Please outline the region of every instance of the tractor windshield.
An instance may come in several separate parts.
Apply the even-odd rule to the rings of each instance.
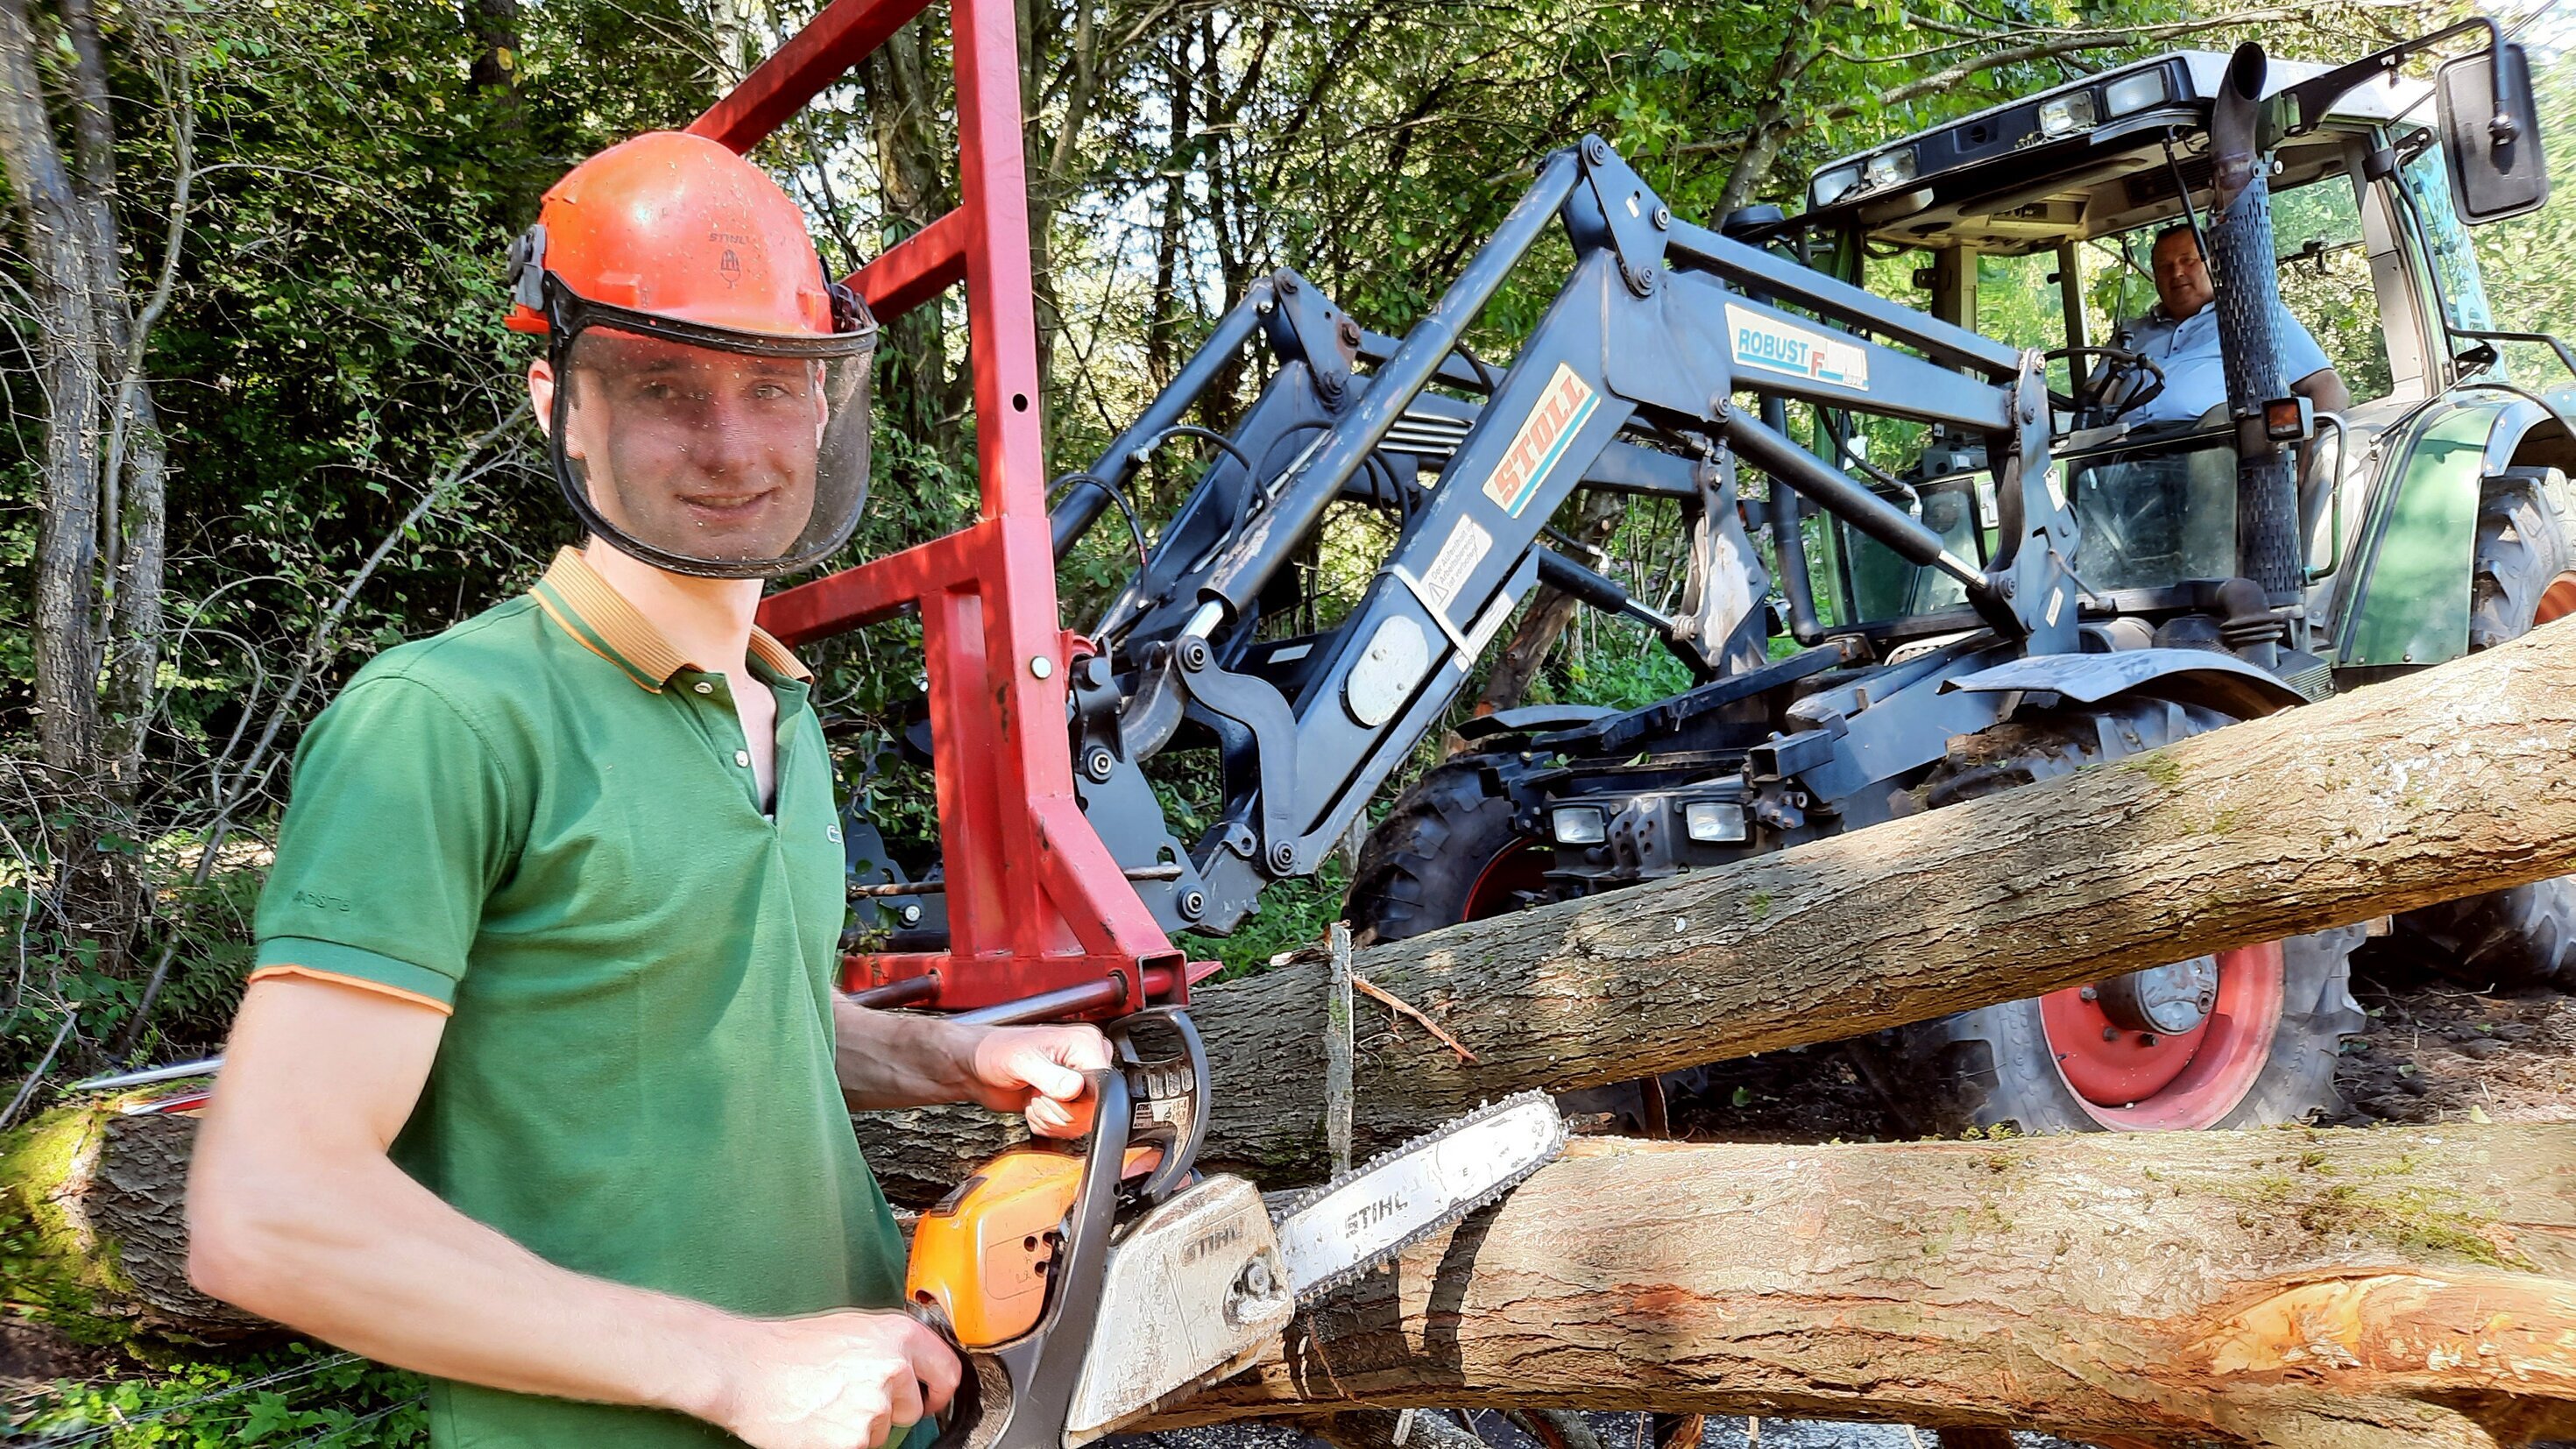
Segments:
[[[2080,525],[2076,568],[2089,592],[2155,590],[2236,573],[2233,457],[2218,369],[2168,368],[2166,397],[2144,397],[2153,374],[2096,352],[2074,351],[2047,364],[2051,390],[2082,407],[2058,411],[2058,476]],[[2182,222],[2167,199],[2132,213],[2144,219],[2100,234],[1996,232],[1943,253],[1927,245],[1873,247],[1861,274],[1872,290],[1929,304],[1934,312],[2012,346],[2045,352],[2137,346],[2142,332],[2163,326],[2153,260],[2157,237]],[[2390,388],[2390,363],[2375,297],[2357,187],[2339,152],[2319,148],[2275,197],[2276,264],[2284,308],[2357,398],[2382,397]],[[1839,444],[1829,427],[1818,451],[1831,459],[1839,446],[1848,469],[1942,534],[1957,558],[1989,557],[1997,513],[1982,448],[1873,419]],[[1827,551],[1854,622],[1907,620],[1960,608],[1964,592],[1940,571],[1911,566],[1847,526],[1837,526]],[[2445,266],[2439,281],[2454,316],[2485,307],[2473,265]],[[2409,186],[2447,188],[2439,155],[2408,163]],[[2446,188],[2422,209],[2450,217]]]

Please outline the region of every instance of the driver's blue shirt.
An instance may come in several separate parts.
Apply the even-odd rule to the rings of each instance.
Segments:
[[[2126,345],[2154,360],[2164,371],[2164,390],[2142,406],[2120,413],[2120,421],[2131,424],[2194,420],[2227,400],[2225,374],[2216,317],[2217,305],[2212,301],[2177,323],[2158,306],[2134,325]],[[2332,365],[2306,328],[2285,306],[2275,306],[2285,382],[2296,382]]]

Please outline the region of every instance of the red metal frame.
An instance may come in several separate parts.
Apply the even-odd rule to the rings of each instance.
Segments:
[[[965,283],[981,483],[980,518],[966,529],[772,596],[760,610],[764,627],[794,645],[918,608],[923,628],[951,946],[948,952],[847,956],[843,984],[853,991],[931,977],[936,989],[922,1005],[969,1010],[1087,987],[1085,1016],[1110,1017],[1156,1002],[1183,1002],[1196,970],[1176,951],[1085,818],[1074,796],[1065,680],[1083,640],[1060,627],[1046,505],[1015,14],[1010,0],[950,0],[963,204],[849,278],[882,323]],[[688,129],[743,152],[757,143],[924,9],[927,0],[836,0]]]

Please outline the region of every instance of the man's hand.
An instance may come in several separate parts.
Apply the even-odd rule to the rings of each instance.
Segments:
[[[989,1028],[973,1041],[965,1055],[965,1074],[974,1100],[991,1111],[1023,1113],[1032,1132],[1042,1137],[1073,1138],[1088,1134],[1094,1110],[1082,1072],[1109,1068],[1112,1057],[1105,1037],[1091,1025]]]
[[[758,1449],[879,1449],[909,1426],[946,1409],[963,1370],[955,1354],[929,1329],[902,1312],[843,1311],[785,1320],[743,1320],[729,1338],[722,1365],[720,1398],[702,1415]]]

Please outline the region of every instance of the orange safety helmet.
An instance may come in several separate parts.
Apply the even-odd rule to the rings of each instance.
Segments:
[[[610,147],[578,165],[544,194],[539,222],[512,250],[516,303],[506,325],[512,330],[540,334],[549,331],[540,287],[543,273],[584,301],[747,332],[810,336],[836,333],[832,294],[799,208],[764,171],[714,140],[677,132],[651,132]]]
[[[655,131],[615,145],[579,164],[544,194],[540,219],[511,246],[512,329],[548,338],[548,432],[560,489],[584,525],[623,551],[670,571],[712,577],[772,577],[814,566],[848,540],[865,499],[869,450],[867,385],[877,326],[858,297],[825,275],[800,208],[758,167],[716,142],[682,133]]]

